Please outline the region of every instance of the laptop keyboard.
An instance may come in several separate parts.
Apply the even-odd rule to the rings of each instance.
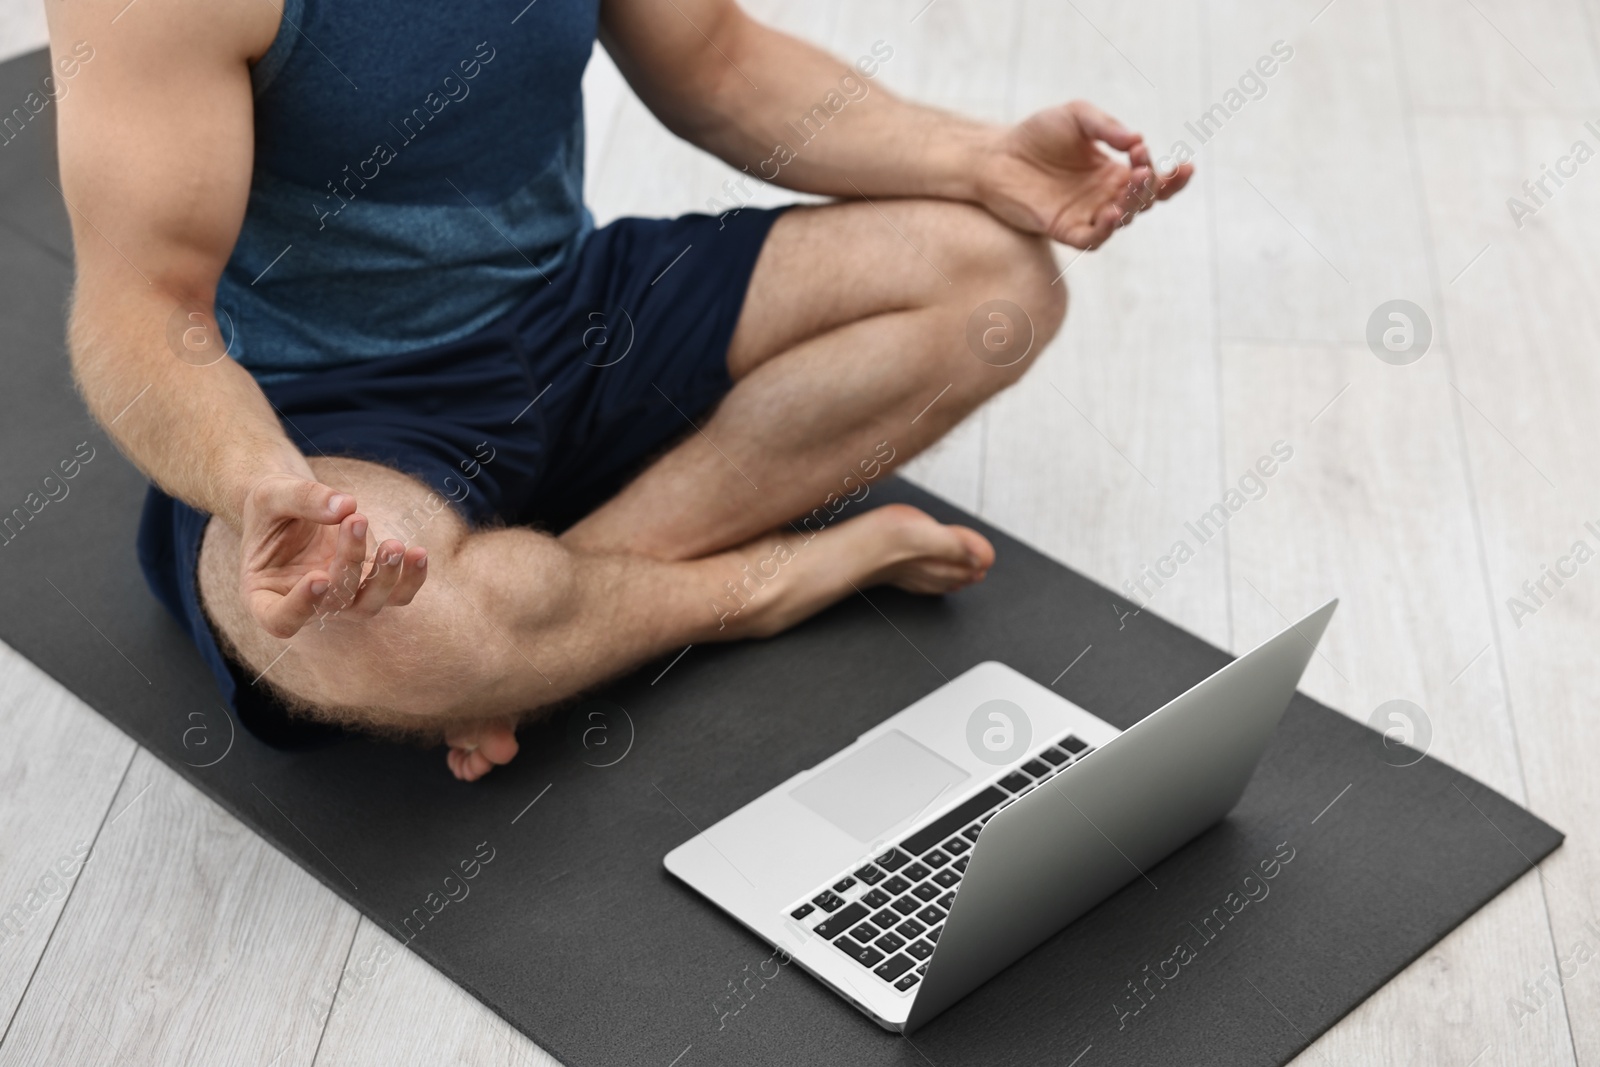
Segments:
[[[922,978],[970,858],[970,851],[985,823],[997,812],[1093,751],[1093,747],[1071,733],[1041,750],[990,785],[866,863],[843,872],[787,913],[896,991],[908,995]]]

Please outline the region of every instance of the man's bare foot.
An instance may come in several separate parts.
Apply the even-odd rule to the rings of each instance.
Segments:
[[[772,636],[860,589],[885,583],[917,594],[945,594],[982,580],[995,559],[994,547],[981,535],[966,527],[943,524],[913,506],[891,503],[813,534],[778,531],[750,542],[726,555],[743,563],[741,591],[718,589],[711,606],[720,614],[720,638]],[[717,556],[705,562],[716,566]]]
[[[862,524],[849,532],[868,541],[869,559],[872,548],[884,554],[886,560],[857,585],[888,584],[913,593],[936,595],[951,592],[984,579],[995,558],[995,551],[986,538],[967,527],[942,524],[911,505],[891,504],[876,509],[845,525]]]
[[[463,722],[455,725],[446,732],[445,739],[450,748],[446,757],[450,770],[460,780],[471,782],[480,778],[495,766],[507,763],[517,754],[519,747],[514,731],[514,723],[507,718]]]

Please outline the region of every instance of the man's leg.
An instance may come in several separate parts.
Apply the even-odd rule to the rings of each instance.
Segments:
[[[579,550],[523,527],[473,532],[449,509],[429,510],[426,501],[437,498],[421,482],[373,463],[317,457],[310,464],[321,482],[354,495],[366,520],[366,561],[386,558],[405,542],[427,548],[427,579],[410,604],[375,613],[325,600],[326,613],[286,641],[269,635],[250,614],[239,595],[240,540],[228,525],[213,519],[202,543],[199,572],[203,604],[224,644],[257,679],[318,716],[391,733],[447,737],[456,749],[450,762],[460,777],[475,778],[517,749],[507,720],[562,700],[663,653],[690,643],[770,636],[865,586],[887,582],[915,592],[939,593],[972,581],[987,564],[985,542],[973,532],[940,525],[911,507],[884,507],[812,535],[776,532],[701,559],[678,562]]]
[[[200,566],[202,597],[220,635],[245,665],[294,701],[329,718],[382,730],[447,736],[456,774],[473,779],[517,749],[506,719],[553,703],[684,643],[771,635],[860,588],[884,582],[924,594],[948,591],[982,576],[994,557],[984,538],[904,507],[880,508],[811,536],[782,525],[841,487],[842,476],[888,439],[902,458],[915,453],[1021,372],[1027,361],[1002,369],[979,360],[966,346],[966,319],[986,299],[1011,299],[1032,317],[1036,352],[1058,326],[1064,300],[1046,248],[961,205],[904,202],[798,210],[781,219],[764,249],[728,357],[737,385],[707,427],[707,438],[695,434],[560,541],[522,528],[471,533],[448,509],[417,519],[427,488],[387,468],[350,460],[313,459],[319,479],[353,494],[370,520],[368,563],[396,537],[429,549],[429,579],[410,606],[360,620],[354,608],[313,623],[289,642],[263,632],[238,601],[238,536],[217,521],[207,531]],[[747,472],[766,482],[750,492]]]
[[[887,440],[900,461],[930,445],[992,394],[1017,380],[1062,322],[1067,297],[1047,241],[1012,230],[979,208],[952,202],[905,200],[792,209],[776,222],[757,263],[727,358],[736,385],[708,421],[607,503],[562,536],[570,546],[592,550],[623,551],[663,559],[693,559],[743,542],[819,506],[830,492],[844,495],[843,479]],[[979,305],[998,298],[1020,306],[1031,321],[1032,347],[1028,357],[1006,367],[978,358],[967,342],[968,322]]]

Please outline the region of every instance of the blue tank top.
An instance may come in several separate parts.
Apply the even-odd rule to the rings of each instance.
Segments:
[[[263,379],[410,351],[466,336],[505,313],[566,260],[594,226],[582,200],[584,134],[580,79],[596,38],[597,0],[286,0],[282,24],[269,50],[253,68],[255,153],[251,190],[240,236],[217,288],[218,317],[234,358]]]

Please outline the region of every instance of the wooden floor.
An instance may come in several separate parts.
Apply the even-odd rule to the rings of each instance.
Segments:
[[[1416,741],[1569,832],[1567,844],[1313,1045],[1299,1064],[1600,1065],[1600,816],[1600,714],[1600,563],[1583,567],[1538,605],[1521,591],[1581,540],[1600,547],[1595,437],[1600,392],[1600,162],[1587,162],[1518,226],[1506,203],[1581,140],[1600,149],[1600,0],[761,0],[760,14],[851,59],[881,38],[895,49],[881,82],[927,101],[1002,121],[1075,96],[1094,100],[1146,133],[1161,155],[1180,138],[1198,153],[1195,187],[1091,256],[1061,250],[1073,301],[1065,329],[1030,375],[913,464],[914,478],[1074,567],[1118,588],[1164,552],[1279,440],[1294,453],[1254,500],[1156,595],[1154,611],[1237,651],[1333,594],[1344,603],[1303,687],[1363,721],[1392,698],[1416,704]],[[22,935],[0,944],[0,1064],[224,1064],[247,1065],[548,1064],[550,1059],[40,673],[0,646],[0,910],[43,900]],[[598,218],[704,210],[731,170],[671,139],[598,51],[588,73],[590,199]],[[1395,298],[1419,304],[1432,324],[1432,348],[1409,366],[1380,361],[1366,342],[1369,316]],[[1187,128],[1281,39],[1294,53],[1204,144]],[[0,55],[42,43],[38,0],[0,0]],[[1537,611],[1511,614],[1515,595]],[[72,878],[45,875],[60,860]]]

